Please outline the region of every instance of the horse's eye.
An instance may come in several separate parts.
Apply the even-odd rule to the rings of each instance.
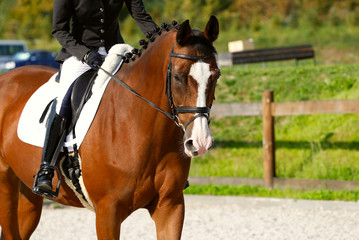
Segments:
[[[178,75],[174,75],[174,77],[175,81],[180,82],[182,82],[182,77]]]

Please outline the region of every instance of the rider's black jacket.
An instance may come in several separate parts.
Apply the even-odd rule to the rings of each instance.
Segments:
[[[83,60],[84,55],[91,50],[95,50],[102,46],[108,49],[115,44],[124,42],[120,32],[118,21],[124,1],[130,13],[139,26],[143,33],[153,30],[156,25],[149,14],[145,10],[142,0],[55,0],[53,11],[53,28],[52,33],[62,46],[62,48],[55,60],[62,62],[70,56],[75,56],[78,60]]]

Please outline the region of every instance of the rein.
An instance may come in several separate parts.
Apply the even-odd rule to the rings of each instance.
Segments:
[[[213,57],[213,55],[207,55],[197,56],[181,54],[173,53],[174,49],[174,43],[171,50],[169,55],[170,57],[169,62],[167,67],[166,80],[166,88],[165,93],[169,101],[172,113],[170,113],[160,108],[153,103],[142,96],[136,91],[129,86],[124,82],[111,73],[99,66],[99,70],[100,69],[113,79],[115,80],[133,94],[138,97],[144,101],[149,105],[158,111],[166,116],[173,121],[174,121],[177,126],[182,128],[185,132],[190,123],[191,123],[196,119],[200,117],[205,117],[209,123],[210,122],[209,118],[209,114],[212,108],[208,107],[177,107],[175,106],[172,94],[172,57],[180,58],[188,60],[196,61],[206,59]],[[192,113],[197,114],[185,125],[182,124],[179,119],[178,114],[184,114],[186,113]]]

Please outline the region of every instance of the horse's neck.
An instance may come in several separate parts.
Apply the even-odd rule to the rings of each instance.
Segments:
[[[131,93],[120,84],[112,80],[108,86],[97,115],[96,127],[102,135],[114,140],[111,144],[127,144],[130,152],[133,151],[132,147],[137,147],[135,151],[139,151],[145,155],[156,155],[152,158],[160,161],[161,157],[168,152],[176,152],[178,147],[177,141],[183,137],[183,133],[181,129],[176,126],[174,122]],[[116,76],[127,84],[145,98],[164,110],[170,112],[169,102],[165,93],[165,86],[166,70],[169,58],[169,54],[175,37],[165,41],[158,37],[158,44],[152,42],[138,59],[123,66]],[[114,147],[115,151],[120,151],[116,154],[121,155],[121,148]],[[121,141],[117,141],[120,137]],[[141,146],[140,150],[137,146]],[[173,144],[168,144],[174,142]]]
[[[160,107],[167,108],[168,106],[168,101],[165,95],[165,86],[166,72],[170,51],[174,40],[173,33],[169,32],[164,37],[157,37],[154,43],[149,43],[148,49],[144,50],[141,56],[134,61],[124,65],[120,72],[118,73],[118,77],[123,80],[142,96]],[[124,87],[118,85],[119,89]]]
[[[165,36],[157,37],[154,43],[150,43],[147,49],[143,51],[142,55],[132,62],[124,64],[120,71],[115,75],[122,80],[142,96],[164,110],[170,111],[168,100],[165,94],[165,88],[166,70],[170,52],[174,39],[173,33],[169,32]],[[111,96],[111,102],[114,103],[113,108],[119,114],[119,118],[124,117],[120,115],[127,111],[136,111],[128,114],[135,114],[140,115],[152,107],[132,94],[126,89],[118,83],[113,83],[107,93]],[[162,114],[154,109],[151,113],[137,117],[156,118],[155,114]],[[118,109],[118,105],[122,107],[122,109]],[[143,111],[135,112],[140,109]],[[122,104],[125,100],[126,104]]]

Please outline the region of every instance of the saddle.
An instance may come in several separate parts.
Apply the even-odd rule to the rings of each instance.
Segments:
[[[76,79],[72,88],[71,97],[71,109],[72,111],[71,122],[68,127],[67,132],[72,132],[72,136],[75,140],[76,136],[75,127],[78,120],[80,116],[81,111],[86,103],[92,95],[92,91],[91,90],[96,79],[98,75],[97,71],[91,69],[84,73]],[[80,157],[78,151],[78,147],[75,142],[72,146],[72,153],[69,153],[68,149],[64,147],[65,158],[59,162],[60,169],[65,176],[67,181],[71,181],[72,185],[68,184],[71,188],[74,187],[75,192],[80,200],[84,206],[91,209],[92,205],[90,201],[83,192],[81,185],[82,178],[81,177],[81,162]],[[118,65],[111,71],[116,72],[121,68],[123,61],[120,61]],[[99,77],[103,78],[104,77],[99,74]]]
[[[73,129],[76,124],[76,123],[79,118],[81,111],[82,108],[87,101],[91,96],[92,94],[91,89],[95,80],[97,75],[97,71],[91,69],[79,76],[76,80],[73,87],[71,95],[71,107],[72,111],[71,124],[69,125],[69,129]]]

